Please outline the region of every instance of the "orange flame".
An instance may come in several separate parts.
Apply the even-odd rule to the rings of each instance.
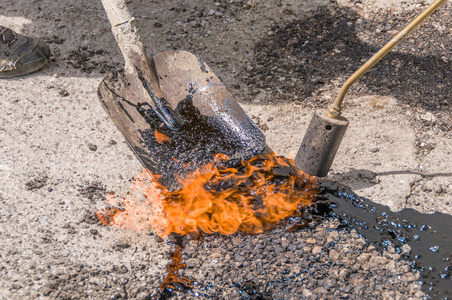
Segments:
[[[179,274],[179,270],[185,268],[186,264],[181,262],[182,260],[182,252],[181,254],[182,248],[176,244],[176,248],[174,253],[172,253],[171,259],[171,263],[167,266],[168,270],[168,275],[160,286],[161,289],[169,288],[173,289],[177,289],[174,283],[178,283],[188,287],[190,287],[195,280]]]
[[[242,162],[241,166],[237,168],[225,166],[230,157],[218,154],[214,161],[191,173],[184,179],[179,180],[182,186],[180,190],[173,192],[168,191],[165,187],[146,178],[148,169],[142,172],[134,180],[132,195],[118,199],[107,199],[111,205],[122,203],[122,208],[116,207],[98,212],[99,219],[105,224],[142,230],[152,226],[160,236],[164,237],[173,232],[181,234],[185,234],[201,230],[207,233],[219,232],[223,234],[232,234],[239,230],[251,233],[258,233],[268,228],[282,219],[294,215],[300,208],[313,204],[313,197],[318,191],[315,178],[303,173],[295,167],[293,160],[273,155],[257,156]]]
[[[106,198],[106,204],[111,207],[97,210],[95,211],[100,221],[104,224],[127,228],[139,231],[148,230],[152,227],[163,238],[164,230],[168,225],[167,219],[163,212],[163,197],[157,183],[152,181],[149,171],[145,169],[133,179],[132,190],[130,194],[120,197],[110,193]]]
[[[156,128],[154,133],[156,141],[161,144],[162,143],[167,142],[171,142],[171,139],[166,135],[162,133],[160,133]]]

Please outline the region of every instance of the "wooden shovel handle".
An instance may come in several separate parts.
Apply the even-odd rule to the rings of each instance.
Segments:
[[[134,17],[130,13],[124,0],[102,0],[102,3],[106,12],[112,28],[112,31],[123,55],[125,60],[125,68],[127,72],[135,73],[134,66],[138,64],[142,69],[143,62],[149,62],[149,58],[146,54],[144,44],[142,43],[138,28],[136,26]]]
[[[124,0],[102,0],[102,3],[107,14],[107,15],[112,27],[115,27],[120,24],[128,22],[132,17],[131,13],[130,13]]]
[[[142,76],[148,82],[149,86],[152,90],[152,93],[158,97],[162,98],[163,95],[158,84],[158,79],[147,55],[138,30],[135,19],[130,13],[124,0],[101,0],[111,25],[113,34],[124,57],[125,61],[125,72],[132,75],[137,76],[137,68],[139,68]]]

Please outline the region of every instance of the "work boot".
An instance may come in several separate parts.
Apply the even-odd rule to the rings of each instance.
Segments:
[[[51,54],[50,48],[41,40],[16,33],[10,29],[0,26],[0,78],[7,78],[25,75],[36,71],[45,65],[50,60]]]

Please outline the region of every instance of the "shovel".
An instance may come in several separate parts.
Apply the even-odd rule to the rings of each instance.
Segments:
[[[102,80],[97,91],[103,106],[122,134],[144,167],[150,171],[152,178],[172,191],[181,187],[178,179],[184,179],[190,172],[213,160],[216,154],[227,154],[232,162],[250,158],[263,152],[266,147],[265,137],[258,127],[247,115],[204,61],[194,54],[184,51],[168,51],[158,54],[151,58],[147,56],[133,17],[128,10],[124,0],[101,0],[111,25],[113,33],[125,60],[124,69],[110,74]]]

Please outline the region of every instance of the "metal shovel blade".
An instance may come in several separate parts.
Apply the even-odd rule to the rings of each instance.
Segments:
[[[182,125],[179,130],[172,130],[162,120],[151,103],[140,94],[140,80],[124,71],[114,72],[108,75],[101,83],[98,90],[100,101],[127,141],[143,165],[158,177],[159,182],[172,191],[181,187],[178,178],[184,178],[190,172],[213,160],[216,154],[226,154],[232,159],[246,159],[263,152],[266,146],[264,135],[253,121],[247,115],[208,66],[196,56],[186,51],[168,51],[157,55],[151,61],[151,67],[156,71],[158,83],[167,103]]]

